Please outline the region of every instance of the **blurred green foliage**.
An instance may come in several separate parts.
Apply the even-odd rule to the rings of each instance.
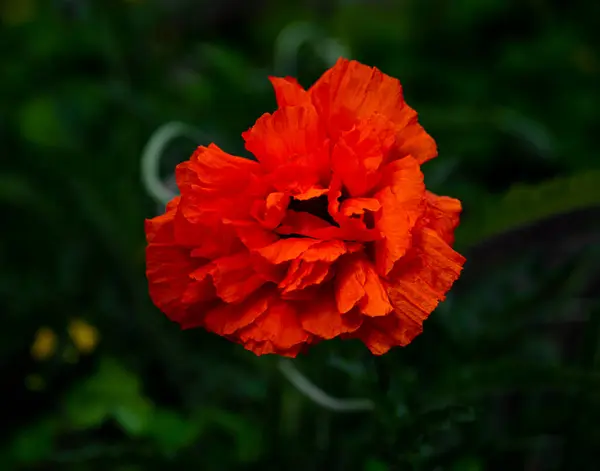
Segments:
[[[187,1],[4,0],[0,2],[1,142],[0,204],[4,218],[0,249],[0,301],[4,322],[0,345],[3,387],[0,469],[29,470],[279,469],[471,471],[496,470],[596,470],[600,451],[600,338],[599,212],[576,213],[600,206],[600,162],[596,148],[600,127],[599,2],[548,0],[414,0],[371,2]],[[240,133],[276,104],[266,75],[295,73],[305,86],[313,82],[343,48],[352,57],[402,79],[407,99],[438,143],[441,156],[424,167],[429,188],[464,200],[465,214],[456,244],[470,257],[463,279],[426,324],[425,333],[408,347],[373,360],[359,343],[333,341],[316,347],[296,363],[309,378],[336,397],[369,397],[377,403],[375,412],[339,414],[319,408],[280,375],[275,357],[257,358],[237,346],[200,331],[181,332],[150,304],[145,283],[143,219],[158,211],[140,182],[140,155],[149,137],[163,123],[175,120],[195,126],[206,141],[175,140],[163,160],[165,176],[198,145],[214,141],[230,152],[245,155]],[[68,329],[72,318],[82,318],[101,333],[100,341],[85,352]],[[279,33],[298,34],[297,24],[308,25],[316,40],[276,55]],[[52,330],[56,338],[31,348],[41,327]],[[388,371],[389,390],[381,391],[376,371]],[[563,214],[558,224],[545,224],[555,214]]]

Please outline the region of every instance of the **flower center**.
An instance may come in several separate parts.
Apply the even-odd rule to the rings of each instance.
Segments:
[[[338,223],[333,219],[328,210],[328,204],[329,204],[327,195],[324,195],[306,200],[298,200],[293,198],[289,204],[288,209],[298,212],[305,212],[317,217],[325,221],[334,226],[339,227]]]

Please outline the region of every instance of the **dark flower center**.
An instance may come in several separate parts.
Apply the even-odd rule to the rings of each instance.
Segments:
[[[298,212],[306,212],[323,220],[334,226],[340,227],[330,214],[328,210],[328,198],[326,194],[318,197],[307,200],[298,200],[293,198],[289,204],[288,209]]]

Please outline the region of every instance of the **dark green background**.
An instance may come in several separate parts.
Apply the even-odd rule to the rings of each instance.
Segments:
[[[0,230],[0,363],[2,380],[0,470],[259,470],[588,471],[600,469],[600,210],[600,32],[600,1],[551,0],[253,1],[1,0],[0,5]],[[238,346],[199,330],[182,332],[151,305],[145,281],[143,220],[159,211],[140,181],[140,154],[154,130],[173,119],[199,128],[203,138],[174,140],[163,160],[165,176],[198,145],[214,141],[229,152],[244,154],[241,133],[276,103],[266,75],[290,73],[308,87],[332,62],[325,56],[328,38],[337,38],[352,57],[401,79],[407,98],[439,145],[440,157],[423,167],[430,190],[462,199],[465,211],[456,246],[469,258],[464,273],[446,302],[426,321],[424,334],[406,348],[393,351],[376,362],[359,342],[326,342],[295,361],[300,370],[335,397],[368,397],[378,404],[375,412],[349,414],[321,410],[280,375],[275,356],[258,358]],[[64,359],[72,345],[66,328],[71,318],[83,318],[102,335],[97,350],[74,363]],[[315,44],[275,54],[279,32],[300,21],[315,29]],[[59,335],[56,354],[39,362],[29,354],[37,329],[46,326]],[[31,389],[32,374],[43,387]],[[380,383],[388,377],[387,394]]]

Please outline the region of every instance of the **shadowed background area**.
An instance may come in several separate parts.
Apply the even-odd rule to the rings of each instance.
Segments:
[[[600,3],[593,0],[382,0],[378,1],[172,0],[0,0],[0,204],[3,220],[0,236],[0,369],[2,377],[0,470],[156,470],[507,471],[597,471],[600,448],[600,163],[597,146],[600,133]],[[276,105],[267,75],[295,75],[307,87],[342,55],[376,67],[402,81],[407,102],[419,112],[421,122],[438,143],[440,156],[423,167],[429,190],[462,199],[465,211],[455,247],[469,258],[462,277],[414,342],[375,361],[359,341],[325,341],[293,362],[307,378],[336,398],[367,398],[377,405],[373,412],[337,412],[317,405],[280,373],[277,357],[261,358],[203,330],[181,331],[150,303],[144,272],[144,219],[163,211],[141,182],[141,157],[148,140],[163,124],[175,121],[191,127],[166,145],[160,163],[162,178],[168,182],[175,165],[188,157],[197,145],[214,142],[232,154],[246,155],[240,134]]]

